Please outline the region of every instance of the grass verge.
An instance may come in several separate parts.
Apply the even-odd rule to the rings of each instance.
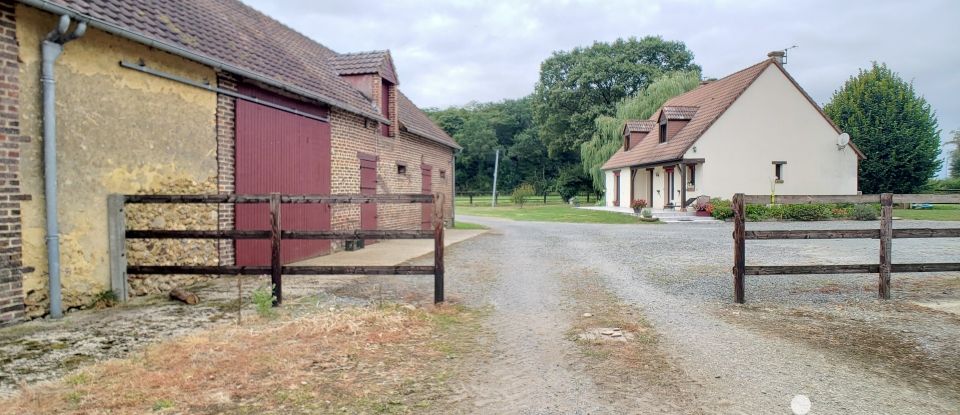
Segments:
[[[470,230],[478,230],[489,229],[486,226],[478,224],[467,222],[460,221],[456,221],[453,229]]]
[[[960,221],[960,205],[944,205],[933,205],[933,209],[894,209],[894,216],[905,219],[920,220],[947,221]]]
[[[485,207],[458,207],[457,213],[467,215],[497,217],[521,221],[562,222],[577,223],[633,224],[644,223],[636,217],[619,213],[574,208],[567,205],[526,205],[522,208],[513,206]]]
[[[474,331],[478,320],[475,313],[462,307],[452,306],[412,310],[397,306],[360,308],[314,313],[299,317],[281,316],[273,320],[262,320],[244,327],[219,327],[205,333],[181,337],[153,345],[133,357],[105,362],[83,368],[58,381],[25,387],[20,395],[0,402],[0,414],[71,413],[293,413],[417,413],[433,406],[448,389],[445,383],[452,357],[467,352],[469,344],[458,337]]]

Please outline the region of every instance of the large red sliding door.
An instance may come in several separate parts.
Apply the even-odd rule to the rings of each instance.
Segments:
[[[360,195],[376,195],[377,179],[377,156],[360,153],[358,155],[360,163]],[[377,230],[378,226],[377,219],[377,204],[373,203],[360,204],[360,226],[361,230]],[[374,243],[376,240],[365,240],[366,244]]]
[[[236,103],[236,194],[268,194],[274,192],[285,194],[331,194],[331,132],[329,123],[239,99]],[[331,230],[330,206],[325,204],[284,204],[281,209],[282,230]],[[267,265],[271,262],[269,240],[238,240],[236,244],[236,261],[238,265]],[[238,204],[236,208],[236,229],[241,230],[270,230],[268,205]],[[287,263],[329,252],[330,241],[291,240],[282,242],[282,262]],[[314,115],[323,117],[329,115],[326,109],[285,97],[247,85],[241,85],[239,92]]]
[[[421,193],[424,194],[432,194],[432,166],[424,164],[421,167],[422,182]],[[422,206],[422,211],[421,228],[424,230],[428,230],[432,229],[433,207],[433,203],[424,203]]]

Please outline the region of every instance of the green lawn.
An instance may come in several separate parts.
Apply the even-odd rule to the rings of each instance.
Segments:
[[[526,205],[522,208],[514,206],[483,207],[457,206],[457,214],[496,217],[522,221],[533,221],[556,222],[624,224],[646,223],[635,217],[619,213],[579,209],[564,205]]]
[[[460,221],[455,221],[454,229],[471,230],[477,230],[488,229],[486,226],[478,224]]]
[[[894,216],[905,219],[924,220],[951,221],[960,221],[960,205],[933,205],[933,209],[924,210],[922,209],[894,209]]]

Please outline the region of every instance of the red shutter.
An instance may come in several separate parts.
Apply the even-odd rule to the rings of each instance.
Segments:
[[[377,156],[363,153],[357,153],[360,160],[360,195],[377,195]],[[360,204],[360,230],[378,230],[377,204],[374,203]],[[365,240],[366,244],[376,243],[376,240]]]
[[[421,167],[422,179],[421,194],[432,194],[432,166],[424,164]],[[432,229],[433,207],[433,203],[422,204],[422,211],[421,228],[424,230],[428,230]]]

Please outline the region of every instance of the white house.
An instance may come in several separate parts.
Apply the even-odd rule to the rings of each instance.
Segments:
[[[771,52],[768,59],[718,80],[701,84],[698,88],[668,100],[649,120],[631,120],[624,125],[624,144],[602,167],[606,176],[606,205],[629,207],[631,200],[645,199],[652,208],[684,208],[699,195],[729,199],[734,193],[769,194],[773,185],[777,194],[843,195],[857,193],[858,161],[864,157],[853,143],[841,146],[840,131],[809,96],[785,70],[782,64],[783,52]]]

